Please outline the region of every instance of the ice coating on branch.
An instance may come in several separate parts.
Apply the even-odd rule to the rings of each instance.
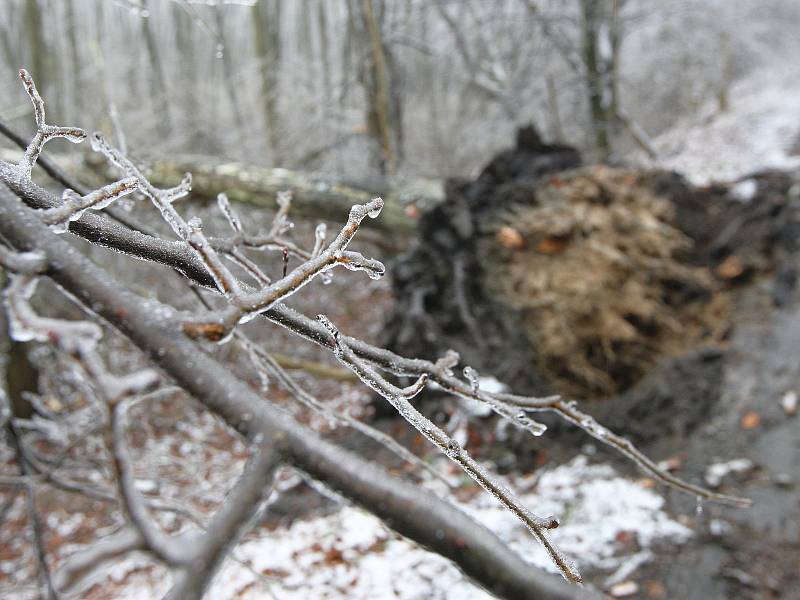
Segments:
[[[276,198],[276,202],[278,206],[278,210],[275,215],[270,233],[273,236],[278,236],[284,234],[295,226],[288,218],[288,213],[291,206],[292,196],[292,192],[284,190],[277,193]]]
[[[319,223],[315,229],[315,243],[312,251],[311,256],[314,257],[318,256],[321,252],[327,235],[327,225],[324,223]]]
[[[519,426],[528,431],[533,435],[537,437],[541,436],[547,431],[547,426],[530,418],[524,411],[518,411],[514,419],[514,423]]]
[[[192,186],[192,175],[188,171],[176,187],[160,190],[160,198],[166,203],[170,204],[186,196],[191,192]]]
[[[38,251],[22,252],[14,252],[8,249],[4,246],[0,245],[0,266],[11,272],[22,274],[37,274],[43,272],[47,267],[46,255]]]
[[[478,372],[473,367],[469,366],[465,366],[463,370],[463,374],[469,383],[472,389],[473,393],[479,392],[480,384],[480,377]]]
[[[377,218],[380,214],[384,206],[384,202],[382,198],[376,197],[369,203],[367,205],[368,210],[367,215],[372,219]]]
[[[220,193],[217,198],[218,206],[220,210],[235,233],[241,233],[243,230],[241,222],[237,214],[233,211],[226,193]]]
[[[57,234],[67,231],[70,222],[78,220],[88,210],[102,210],[117,200],[132,193],[138,186],[138,181],[133,177],[129,177],[105,186],[85,196],[81,196],[69,188],[63,191],[62,198],[62,205],[42,211],[42,218]]]
[[[45,144],[53,138],[63,138],[72,143],[80,143],[86,138],[86,134],[82,129],[74,127],[65,127],[53,126],[46,123],[44,103],[37,90],[33,79],[25,69],[19,69],[19,76],[33,105],[37,129],[36,133],[26,149],[20,161],[17,166],[20,180],[30,180],[32,168],[36,162]]]
[[[446,453],[449,458],[453,459],[457,459],[461,453],[462,449],[460,445],[456,440],[451,438],[446,447]]]
[[[414,385],[401,389],[386,380],[373,366],[359,358],[347,344],[333,323],[323,315],[318,315],[317,319],[333,337],[335,356],[346,366],[357,375],[362,382],[388,400],[398,413],[449,458],[455,462],[475,481],[496,498],[502,505],[519,518],[544,547],[565,579],[572,582],[581,582],[581,576],[575,568],[553,545],[545,533],[545,529],[557,527],[558,521],[550,517],[543,519],[533,514],[502,482],[476,461],[450,436],[414,408],[409,399],[421,391],[427,380],[427,373],[423,373]],[[478,379],[474,369],[467,368],[464,375],[471,379]]]
[[[9,321],[10,336],[15,340],[21,342],[33,341],[57,343],[68,352],[84,347],[92,350],[103,334],[96,324],[84,321],[65,321],[40,317],[34,312],[29,303],[36,289],[38,280],[35,276],[24,274],[10,274],[10,282],[5,291],[5,303]]]

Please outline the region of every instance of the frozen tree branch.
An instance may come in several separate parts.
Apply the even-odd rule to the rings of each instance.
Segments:
[[[370,510],[400,532],[456,561],[466,573],[505,597],[565,598],[581,595],[573,588],[564,588],[524,567],[494,536],[448,505],[330,444],[263,399],[207,355],[191,339],[200,337],[219,341],[231,337],[238,323],[260,314],[296,334],[329,349],[369,387],[389,401],[403,417],[526,525],[568,581],[580,582],[579,573],[551,544],[545,531],[558,526],[556,519],[537,517],[457,443],[414,408],[410,401],[430,380],[453,395],[478,400],[533,435],[541,435],[545,429],[527,413],[550,410],[623,453],[663,483],[707,499],[742,506],[749,501],[722,495],[689,484],[663,472],[626,440],[620,438],[559,397],[529,398],[481,391],[477,372],[466,366],[463,380],[452,372],[459,359],[453,352],[436,362],[406,358],[343,335],[324,315],[312,320],[279,303],[314,278],[338,265],[379,278],[384,266],[347,249],[363,219],[377,217],[384,203],[379,199],[352,207],[347,223],[325,248],[325,231],[318,229],[310,253],[280,244],[287,225],[288,201],[283,203],[261,247],[300,257],[304,262],[272,283],[241,250],[255,245],[223,196],[218,203],[235,234],[232,239],[213,242],[203,234],[199,219],[184,220],[172,204],[190,191],[190,175],[172,189],[155,188],[129,159],[95,133],[91,144],[124,173],[125,178],[100,190],[59,200],[30,181],[30,170],[48,136],[74,136],[72,130],[45,125],[43,105],[30,79],[22,78],[35,107],[38,129],[20,166],[0,162],[0,180],[37,212],[23,208],[5,193],[0,193],[0,234],[18,253],[0,252],[0,260],[12,274],[6,300],[15,338],[48,341],[79,360],[113,407],[114,452],[127,512],[150,550],[168,564],[184,569],[172,597],[199,597],[232,539],[237,538],[253,515],[276,466],[284,461]],[[157,531],[135,487],[124,441],[125,413],[133,395],[155,382],[150,374],[121,382],[106,372],[95,350],[101,329],[92,323],[60,321],[37,316],[27,303],[42,272],[124,334],[170,377],[258,447],[236,490],[220,509],[196,554]],[[145,301],[112,280],[73,248],[47,231],[47,223],[63,226],[89,240],[175,268],[197,283],[219,291],[229,303],[210,318],[193,319],[155,301]],[[179,238],[171,243],[123,228],[84,210],[106,204],[135,189],[150,199]],[[257,289],[238,280],[222,261],[223,254],[240,266],[256,281]],[[400,389],[380,373],[417,377],[415,384]],[[267,360],[273,375],[282,376]]]
[[[358,358],[341,337],[338,330],[325,316],[319,314],[317,318],[333,337],[335,344],[334,352],[338,359],[355,373],[365,384],[390,402],[402,417],[410,423],[426,438],[462,468],[469,476],[490,493],[505,507],[518,517],[544,547],[559,570],[566,580],[575,583],[581,583],[581,577],[575,566],[562,555],[545,534],[545,530],[556,528],[559,521],[553,517],[543,518],[537,516],[527,509],[515,495],[478,463],[451,437],[416,410],[409,401],[423,389],[428,379],[427,373],[423,373],[415,383],[406,388],[399,389],[382,377],[374,368]]]
[[[284,412],[271,406],[209,357],[175,328],[168,310],[136,296],[114,281],[66,243],[50,234],[33,211],[26,211],[6,194],[0,193],[0,233],[19,250],[40,249],[46,257],[49,276],[81,302],[91,303],[96,312],[127,336],[180,385],[248,438],[265,431],[276,443],[272,450],[282,454],[288,462],[375,514],[398,532],[455,561],[464,572],[496,594],[505,598],[582,598],[584,593],[562,585],[522,561],[499,541],[495,535],[443,501],[418,487],[393,478],[382,469],[345,451],[298,424]],[[97,216],[88,214],[70,227]],[[204,269],[199,269],[205,283],[210,283]]]
[[[219,291],[229,299],[229,306],[210,321],[184,323],[184,331],[191,337],[222,341],[228,339],[236,324],[270,308],[275,303],[298,290],[318,275],[338,265],[350,270],[365,271],[372,278],[379,278],[385,271],[385,267],[379,262],[346,250],[365,217],[378,218],[384,202],[377,198],[363,205],[353,206],[347,223],[328,247],[306,261],[276,282],[263,284],[261,288],[251,292],[246,290],[225,265],[207,237],[203,234],[201,221],[195,217],[186,222],[173,206],[175,201],[187,195],[191,188],[191,175],[187,173],[182,182],[175,188],[157,189],[126,156],[107,142],[98,132],[92,135],[92,148],[102,153],[129,178],[134,178],[138,183],[137,187],[159,210],[162,216],[181,240],[185,241],[205,266]],[[278,238],[289,226],[286,216],[289,205],[288,197],[284,196],[270,232],[261,241],[260,246],[280,246],[286,249],[288,244],[281,244]],[[242,234],[241,222],[233,215],[224,195],[219,204],[237,234]],[[239,263],[252,270],[252,265],[243,260],[243,254],[233,253],[241,242],[235,239],[228,246]],[[256,270],[256,277],[264,282],[263,274]]]
[[[324,417],[330,426],[345,426],[356,430],[375,441],[406,462],[429,473],[449,486],[450,482],[434,468],[398,442],[390,436],[346,414],[341,415],[331,410],[297,384],[269,353],[251,343],[241,334],[236,337],[244,344],[252,361],[262,378],[271,376],[300,403]]]
[[[98,565],[136,550],[146,550],[144,539],[138,530],[133,526],[127,525],[115,533],[99,540],[82,551],[74,554],[68,558],[54,574],[53,581],[55,588],[65,592],[70,592],[73,587],[90,572],[94,570]]]
[[[36,133],[26,149],[18,165],[20,179],[30,179],[32,168],[39,156],[45,143],[55,138],[63,138],[73,143],[78,143],[84,140],[86,136],[85,132],[78,128],[53,126],[46,123],[44,103],[38,92],[31,76],[25,69],[20,69],[19,76],[33,105],[37,129]]]

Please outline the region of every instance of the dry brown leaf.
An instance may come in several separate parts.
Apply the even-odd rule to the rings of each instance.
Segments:
[[[522,249],[527,246],[527,242],[520,232],[512,227],[506,225],[501,227],[496,234],[496,241],[502,246],[509,249],[516,250]]]
[[[760,425],[761,419],[760,415],[753,411],[751,411],[743,415],[740,422],[742,429],[749,430],[755,429]]]
[[[550,255],[563,253],[568,244],[567,238],[557,237],[551,237],[553,236],[544,238],[537,243],[536,250],[541,253]]]
[[[717,267],[717,274],[722,278],[728,280],[734,279],[742,275],[744,271],[744,266],[740,258],[735,255],[730,255],[719,265]]]

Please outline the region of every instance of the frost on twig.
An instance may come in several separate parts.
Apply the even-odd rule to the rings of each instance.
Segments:
[[[564,578],[568,581],[575,583],[582,582],[581,577],[575,566],[555,547],[547,535],[545,530],[556,528],[559,522],[553,517],[543,518],[535,515],[504,485],[487,471],[481,464],[474,460],[461,445],[413,407],[409,400],[423,390],[429,377],[425,374],[421,375],[414,384],[406,388],[399,388],[386,380],[370,365],[358,357],[343,339],[338,330],[328,318],[323,315],[318,315],[317,319],[331,334],[335,342],[334,352],[336,356],[345,366],[351,370],[371,389],[389,401],[399,414],[411,424],[426,438],[463,469],[465,473],[490,493],[506,508],[519,518],[522,522],[543,546]]]
[[[67,230],[70,222],[79,219],[87,209],[101,210],[120,198],[133,192],[136,187],[136,181],[130,177],[102,187],[97,190],[82,196],[73,190],[67,189],[63,192],[62,202],[59,206],[40,211],[41,218],[56,232],[62,233]],[[39,157],[45,144],[53,138],[64,138],[73,143],[81,143],[86,137],[85,132],[78,128],[53,126],[46,123],[44,103],[38,92],[32,77],[25,69],[20,69],[19,74],[28,95],[33,105],[37,131],[25,150],[21,159],[15,168],[18,182],[30,181],[32,169]]]
[[[89,209],[98,210],[105,208],[115,201],[135,191],[137,181],[133,178],[129,177],[107,185],[83,196],[67,188],[62,194],[62,204],[57,207],[41,211],[42,220],[52,228],[55,232],[60,233],[67,231],[70,222],[77,220]]]
[[[577,408],[577,402],[564,400],[560,396],[528,397],[499,392],[488,392],[480,389],[477,373],[468,366],[465,370],[466,383],[454,375],[452,369],[458,362],[458,354],[451,351],[436,363],[430,361],[403,359],[393,355],[385,361],[392,366],[388,370],[405,375],[428,374],[431,380],[446,391],[460,397],[487,403],[495,412],[535,435],[541,435],[541,425],[526,416],[530,412],[552,412],[574,425],[580,428],[600,442],[614,448],[630,459],[658,482],[702,499],[739,507],[751,506],[751,499],[722,494],[687,482],[660,468],[631,442],[598,423],[595,419]]]
[[[33,105],[35,119],[37,127],[36,133],[26,149],[18,165],[19,175],[20,180],[30,179],[32,169],[45,143],[55,138],[63,138],[73,143],[79,143],[86,138],[86,134],[81,128],[53,126],[46,123],[44,103],[40,96],[33,80],[29,73],[24,69],[19,69],[19,76]]]
[[[313,253],[306,253],[281,240],[281,236],[292,226],[287,217],[291,196],[287,193],[278,195],[279,208],[269,232],[263,236],[250,236],[245,233],[241,221],[231,208],[226,196],[220,195],[218,199],[219,206],[234,232],[234,238],[213,242],[203,232],[201,219],[194,217],[186,221],[172,205],[176,200],[188,194],[191,189],[191,177],[188,172],[179,186],[168,189],[157,189],[127,157],[105,140],[101,134],[95,132],[91,137],[92,147],[104,155],[128,177],[136,179],[138,190],[150,199],[178,237],[186,242],[205,266],[217,288],[228,299],[228,306],[215,314],[183,323],[183,330],[189,337],[221,342],[229,339],[236,325],[249,320],[300,289],[315,277],[341,265],[349,270],[366,272],[370,278],[377,279],[385,273],[385,267],[382,263],[346,249],[365,217],[376,218],[383,207],[383,199],[376,198],[366,204],[352,206],[347,223],[326,249],[316,249],[323,230],[318,230]],[[279,248],[287,257],[290,253],[303,257],[305,261],[273,283],[243,252],[243,247],[256,248]],[[240,282],[223,261],[222,254],[226,255],[255,279],[259,286],[254,290]]]
[[[38,280],[37,275],[29,272],[12,272],[4,294],[5,307],[8,315],[10,336],[17,341],[35,341],[52,344],[67,355],[77,360],[99,387],[108,402],[112,404],[125,397],[151,388],[159,382],[160,376],[151,368],[123,376],[119,376],[109,373],[96,347],[103,333],[99,326],[87,321],[70,321],[39,316],[30,305],[30,301],[35,291]],[[34,259],[20,258],[19,254],[14,260],[19,264],[22,260],[29,260],[35,265]],[[3,266],[10,267],[4,261]]]
[[[339,414],[330,409],[300,386],[294,380],[278,363],[270,354],[255,345],[242,335],[236,336],[243,344],[260,378],[267,386],[269,376],[274,377],[275,381],[295,398],[298,402],[322,416],[330,427],[344,426],[358,431],[376,442],[404,461],[427,472],[450,487],[452,483],[429,464],[401,444],[392,437],[347,414]]]

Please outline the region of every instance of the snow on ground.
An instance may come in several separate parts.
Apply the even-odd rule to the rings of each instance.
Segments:
[[[354,507],[346,506],[333,514],[294,522],[291,526],[270,531],[261,530],[240,545],[217,576],[207,597],[221,600],[274,598],[297,600],[313,597],[335,599],[438,598],[449,600],[485,600],[491,597],[467,581],[451,563],[394,534],[372,515]],[[508,482],[518,489],[530,488],[522,497],[530,508],[542,515],[555,515],[561,519],[561,526],[551,534],[556,544],[584,570],[618,571],[605,584],[622,579],[654,555],[648,549],[661,542],[682,543],[693,533],[664,512],[662,496],[638,482],[621,477],[606,464],[591,464],[581,455],[564,465],[542,473],[533,484],[524,478]],[[545,553],[522,526],[489,495],[480,493],[459,506],[503,539],[528,562],[552,571],[553,567]],[[160,596],[169,584],[153,570],[144,570],[140,557],[130,557],[114,567],[115,597],[126,600]],[[137,570],[124,586],[126,567]]]
[[[731,181],[756,171],[771,168],[800,168],[800,71],[795,67],[764,70],[733,85],[729,94],[729,108],[720,113],[716,102],[711,102],[695,116],[677,123],[668,131],[654,140],[653,145],[659,157],[656,166],[676,170],[698,185],[703,185],[716,181]],[[645,159],[638,157],[638,162],[647,163]]]

